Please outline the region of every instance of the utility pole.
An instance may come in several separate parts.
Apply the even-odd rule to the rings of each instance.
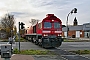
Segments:
[[[19,53],[20,51],[20,21],[19,24],[19,38],[18,36],[19,40]]]
[[[13,42],[13,30],[11,30],[11,39]],[[11,55],[12,53],[12,41],[11,43]]]

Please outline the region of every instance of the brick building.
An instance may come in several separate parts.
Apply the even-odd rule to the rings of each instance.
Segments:
[[[82,25],[78,25],[78,23],[76,17],[75,18],[73,22],[73,25],[72,26],[68,26],[69,30],[68,33],[68,37],[75,38],[90,38],[90,23],[85,23]],[[67,27],[63,27],[62,30],[62,36],[66,38],[67,38]]]
[[[68,26],[69,30],[68,33],[68,37],[75,38],[83,38],[84,36],[83,25],[78,25],[76,26]],[[63,37],[67,37],[67,27],[65,27],[61,30],[63,31],[62,35]]]

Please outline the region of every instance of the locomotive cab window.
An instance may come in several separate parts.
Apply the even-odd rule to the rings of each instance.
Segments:
[[[44,22],[44,28],[51,28],[51,23],[49,22]]]
[[[56,22],[54,22],[54,28],[60,28],[60,23]]]

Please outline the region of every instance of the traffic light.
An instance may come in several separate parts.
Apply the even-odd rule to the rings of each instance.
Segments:
[[[23,26],[25,25],[22,21],[21,23],[20,26],[21,24],[21,29],[22,29],[26,28]]]

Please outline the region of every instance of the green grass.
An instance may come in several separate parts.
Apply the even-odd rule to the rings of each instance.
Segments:
[[[65,38],[63,42],[76,42],[73,40],[67,40]]]
[[[13,53],[15,54],[19,54],[28,55],[55,55],[55,53],[47,50],[21,50],[20,53],[18,49],[14,49]]]
[[[67,41],[65,38],[63,42],[90,42],[90,40],[72,40],[68,39]]]
[[[27,40],[23,38],[20,38],[20,42],[27,42]],[[18,42],[19,40],[19,38],[16,38],[15,41]]]
[[[27,40],[23,38],[20,38],[20,42],[27,42]],[[8,42],[8,39],[1,39],[1,42]],[[15,42],[18,42],[19,40],[18,36],[17,38],[16,36]]]
[[[3,42],[8,42],[8,39],[0,39],[2,43]]]
[[[79,55],[84,54],[90,54],[90,50],[79,50],[75,51],[69,51],[77,54],[81,54]]]

